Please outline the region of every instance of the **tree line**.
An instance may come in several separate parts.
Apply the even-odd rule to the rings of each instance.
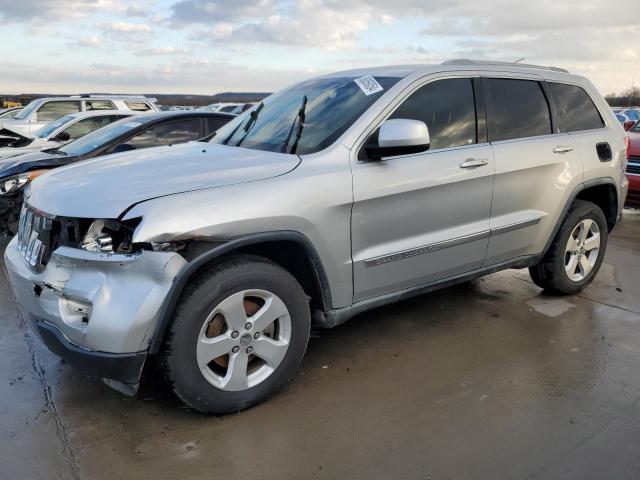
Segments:
[[[640,87],[632,87],[617,94],[610,94],[605,96],[605,98],[611,107],[621,107],[640,106]]]

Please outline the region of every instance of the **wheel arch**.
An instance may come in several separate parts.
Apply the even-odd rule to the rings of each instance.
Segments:
[[[616,224],[619,214],[618,192],[617,185],[614,179],[610,177],[602,177],[593,179],[583,182],[576,186],[569,196],[565,205],[544,248],[543,255],[548,251],[560,228],[571,206],[576,199],[591,201],[603,209],[604,214],[607,219],[608,230],[611,231]]]
[[[175,279],[171,288],[163,303],[149,347],[149,354],[158,354],[167,329],[179,300],[190,279],[217,262],[220,258],[235,254],[254,254],[266,258],[283,267],[296,278],[311,298],[313,308],[326,312],[332,308],[331,294],[328,279],[320,257],[312,243],[305,235],[295,231],[275,231],[248,235],[236,238],[224,243],[215,245],[193,258]]]

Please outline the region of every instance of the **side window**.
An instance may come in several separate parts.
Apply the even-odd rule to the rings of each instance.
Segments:
[[[70,135],[70,140],[74,140],[94,131],[124,117],[121,116],[109,115],[107,116],[102,116],[82,119],[67,128],[63,131]]]
[[[176,121],[152,127],[136,135],[123,143],[128,144],[137,149],[163,145],[176,144],[199,139],[203,137],[201,130],[201,123],[199,118],[194,119],[188,119]]]
[[[552,95],[556,106],[558,133],[564,133],[601,128],[604,126],[604,122],[599,112],[590,97],[581,87],[557,83],[547,83],[548,88]]]
[[[148,111],[152,110],[149,104],[148,104],[144,102],[139,102],[125,101],[125,103],[129,109],[130,109],[134,111]]]
[[[476,126],[476,113],[472,79],[447,79],[433,82],[426,85],[415,92],[397,108],[390,118],[414,119],[423,121],[428,126],[431,142],[431,150],[467,145],[477,143]]]
[[[208,132],[209,134],[214,132],[227,123],[228,123],[230,119],[226,118],[207,118],[206,120],[208,128]]]
[[[505,79],[496,79],[490,78],[486,82],[490,104],[488,110],[489,135],[490,141],[497,141],[538,136],[552,133],[549,105],[540,85],[537,81]]]
[[[85,103],[87,111],[94,110],[116,110],[115,106],[112,101],[106,100],[86,100]]]
[[[37,110],[35,121],[40,122],[49,122],[57,119],[61,117],[73,113],[81,112],[81,103],[78,101],[52,101],[44,104]]]

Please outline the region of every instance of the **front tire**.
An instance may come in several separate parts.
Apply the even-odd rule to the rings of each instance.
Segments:
[[[541,261],[536,265],[529,268],[530,276],[537,285],[552,293],[568,295],[579,293],[591,283],[598,272],[603,261],[608,238],[607,222],[603,212],[598,206],[588,201],[576,200],[570,209],[562,225],[549,249]]]
[[[310,331],[310,310],[304,290],[290,273],[268,260],[253,256],[231,257],[201,274],[185,289],[166,336],[161,356],[164,374],[174,391],[187,405],[201,412],[221,414],[243,410],[266,400],[282,388],[290,379],[302,360],[308,343]]]

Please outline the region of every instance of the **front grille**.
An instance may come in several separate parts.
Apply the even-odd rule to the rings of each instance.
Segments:
[[[632,174],[636,174],[640,175],[640,157],[637,157],[637,160],[634,160],[632,156],[630,160],[627,165],[626,172]]]
[[[92,222],[92,220],[53,216],[48,215],[33,208],[25,202],[21,211],[18,234],[18,244],[22,255],[27,264],[38,271],[42,270],[47,264],[53,252],[60,246],[78,248],[84,235]]]
[[[628,159],[629,162],[633,162],[640,163],[640,156],[636,155],[630,155]]]
[[[53,220],[30,208],[25,205],[22,209],[19,226],[18,237],[18,243],[20,251],[24,259],[29,265],[37,270],[44,268],[49,258],[51,250],[51,235]]]

